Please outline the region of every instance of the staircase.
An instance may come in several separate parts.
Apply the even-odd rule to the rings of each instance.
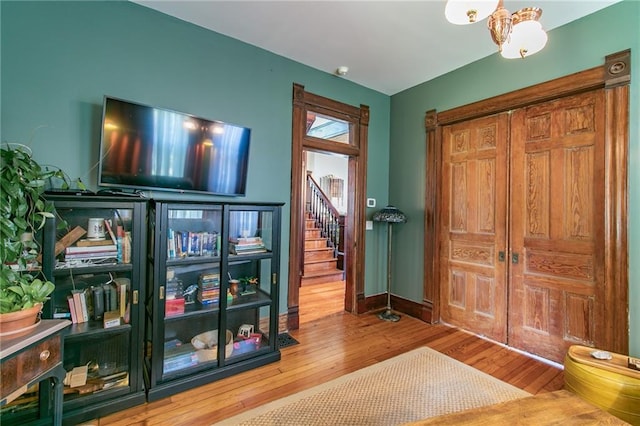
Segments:
[[[300,285],[306,285],[317,284],[340,281],[344,280],[344,272],[337,268],[338,257],[328,238],[322,237],[322,233],[321,229],[317,227],[316,221],[312,213],[307,213],[305,221],[304,271]]]

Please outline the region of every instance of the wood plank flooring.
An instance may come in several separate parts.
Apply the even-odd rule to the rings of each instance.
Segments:
[[[90,424],[97,425],[137,425],[154,426],[207,425],[279,398],[293,394],[421,346],[427,346],[533,394],[563,389],[563,374],[561,369],[459,330],[443,325],[430,325],[405,315],[396,323],[380,321],[374,313],[356,316],[343,312],[344,282],[300,287],[300,329],[290,333],[300,344],[281,349],[282,359],[278,362],[156,401],[113,414]]]

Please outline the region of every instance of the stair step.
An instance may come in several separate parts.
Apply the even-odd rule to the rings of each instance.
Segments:
[[[325,238],[314,238],[312,239],[306,239],[305,242],[305,249],[322,248],[327,248],[328,246],[327,239]]]
[[[312,238],[319,238],[321,237],[320,232],[321,232],[320,229],[314,228],[316,229],[305,229],[305,239]]]
[[[304,258],[305,262],[309,260],[317,260],[334,259],[334,252],[333,248],[329,247],[324,248],[319,248],[305,249],[304,254]]]
[[[314,219],[306,219],[305,222],[305,228],[308,229],[315,229],[316,227],[316,223]]]
[[[302,277],[301,284],[304,285],[318,284],[330,282],[340,281],[344,280],[344,271],[336,269],[321,272],[317,271],[313,273],[308,273],[305,270],[305,275]]]
[[[337,258],[333,258],[331,259],[326,259],[306,261],[304,263],[304,269],[305,273],[313,271],[323,271],[335,269],[337,268]]]

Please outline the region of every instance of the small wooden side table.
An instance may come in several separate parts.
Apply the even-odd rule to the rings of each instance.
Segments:
[[[28,387],[46,379],[52,379],[54,386],[53,424],[57,426],[62,424],[63,400],[63,383],[66,373],[63,364],[63,352],[62,331],[72,323],[67,320],[41,320],[29,334],[14,338],[3,338],[0,343],[1,380],[0,385],[0,406],[4,406],[25,392]]]

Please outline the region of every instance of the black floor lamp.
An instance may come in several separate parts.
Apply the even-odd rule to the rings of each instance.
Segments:
[[[391,258],[392,236],[392,223],[405,223],[407,219],[405,214],[394,206],[389,205],[374,214],[373,221],[380,222],[386,222],[388,230],[387,235],[388,240],[387,243],[387,303],[386,310],[377,316],[381,319],[387,321],[397,322],[401,317],[391,311]]]

